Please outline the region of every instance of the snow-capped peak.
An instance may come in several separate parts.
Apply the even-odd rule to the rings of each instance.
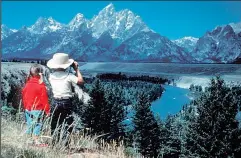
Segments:
[[[1,39],[3,40],[5,38],[18,31],[19,30],[13,29],[11,29],[6,26],[7,25],[2,24],[1,27]]]
[[[84,15],[80,13],[78,13],[70,22],[69,24],[70,30],[74,30],[74,29],[79,27],[79,26],[87,21],[84,17]]]
[[[187,36],[182,39],[184,40],[189,40],[195,42],[197,42],[198,38],[196,38],[191,36]]]
[[[50,24],[54,24],[56,21],[51,17],[50,17],[46,20],[48,20]]]
[[[187,41],[188,41],[192,42],[196,44],[196,43],[198,40],[199,39],[191,36],[187,36],[176,40],[173,40],[173,42],[178,43],[183,43]]]
[[[36,22],[36,23],[28,28],[29,31],[36,34],[41,34],[49,32],[54,32],[61,29],[63,26],[64,25],[60,23],[55,20],[51,17],[47,18],[40,17]]]
[[[173,42],[177,45],[184,48],[188,51],[191,52],[194,48],[198,40],[199,39],[191,36],[187,36],[176,40],[171,41]]]
[[[115,9],[113,4],[111,3],[108,5],[99,12],[98,16],[102,15],[103,16],[110,16],[114,14],[115,13]]]
[[[110,4],[100,11],[97,16],[94,16],[91,20],[88,26],[88,27],[92,29],[93,33],[93,35],[95,38],[99,38],[101,34],[111,28],[114,23],[115,19],[115,11],[114,7],[112,3],[110,3]]]
[[[139,32],[143,31],[148,32],[146,31],[151,31],[149,29],[138,15],[136,15],[131,11],[129,9],[125,9],[117,12],[115,12],[114,6],[111,2],[110,4],[100,11],[98,15],[93,18],[90,22],[90,23],[89,27],[92,29],[93,35],[95,38],[99,38],[104,31],[109,31],[112,37],[113,38],[117,38],[121,41],[122,41],[130,37]]]
[[[86,20],[84,19],[84,15],[80,13],[78,13],[71,21],[69,24],[70,25],[74,23],[78,23],[83,21],[81,20]]]
[[[233,29],[236,34],[241,32],[241,22],[237,23],[231,23],[229,24]]]
[[[113,10],[114,8],[114,7],[113,3],[111,3],[105,7],[104,10]]]

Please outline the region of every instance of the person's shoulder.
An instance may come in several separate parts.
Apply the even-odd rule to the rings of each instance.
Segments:
[[[75,76],[73,77],[76,77],[73,73],[69,73],[69,76],[71,77]]]
[[[73,75],[75,74],[69,73],[68,78],[70,79],[77,78],[77,76]]]
[[[49,74],[49,79],[56,78],[57,78],[61,75],[57,72],[54,72]]]

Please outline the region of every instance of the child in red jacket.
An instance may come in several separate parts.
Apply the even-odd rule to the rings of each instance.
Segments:
[[[44,113],[48,115],[50,114],[50,106],[48,102],[48,97],[46,87],[42,79],[42,72],[43,70],[41,66],[37,64],[34,64],[30,69],[30,71],[28,79],[26,84],[22,92],[22,98],[24,106],[27,125],[27,128],[26,133],[32,135],[34,140],[35,145],[46,146],[46,144],[41,143],[38,138],[40,134],[42,125],[42,119],[44,115]]]

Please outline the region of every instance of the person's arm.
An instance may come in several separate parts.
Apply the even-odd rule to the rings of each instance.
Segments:
[[[79,70],[78,63],[75,61],[74,60],[73,67],[76,72],[76,75],[78,79],[77,84],[83,84],[84,82],[82,75]]]

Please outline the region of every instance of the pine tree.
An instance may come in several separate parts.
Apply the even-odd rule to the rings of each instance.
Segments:
[[[161,132],[160,133],[160,128],[158,125],[158,123],[150,109],[150,105],[151,105],[149,98],[146,94],[142,92],[139,96],[138,99],[139,99],[135,107],[135,112],[133,120],[134,126],[134,131],[136,135],[136,140],[139,150],[139,151],[143,156],[148,157],[158,157],[160,150],[160,146],[161,140],[160,136]]]
[[[105,132],[107,127],[105,122],[106,120],[105,115],[105,111],[107,103],[106,101],[103,87],[99,79],[98,79],[94,81],[92,89],[91,89],[89,94],[91,98],[89,101],[87,106],[85,107],[84,112],[82,116],[82,120],[86,128],[90,128],[91,129],[90,133],[99,135],[102,134],[106,134]]]
[[[168,116],[165,123],[165,129],[164,127],[162,134],[163,132],[164,140],[165,140],[163,145],[164,147],[163,152],[164,150],[163,157],[166,158],[170,158],[168,157],[177,158],[180,156],[181,144],[180,138],[179,135],[180,130],[174,122],[174,117],[169,115]]]
[[[123,139],[125,135],[124,130],[124,125],[123,121],[125,120],[126,116],[124,105],[123,95],[121,89],[116,86],[115,87],[111,87],[109,91],[106,91],[105,96],[107,101],[106,118],[107,127],[109,127],[107,133],[111,133],[109,135],[109,139],[120,140],[122,140]]]
[[[238,129],[238,123],[235,118],[238,111],[238,104],[237,95],[230,88],[225,85],[224,80],[220,79],[220,77],[215,78],[217,79],[212,79],[210,87],[207,90],[201,97],[201,98],[194,102],[195,105],[196,103],[198,116],[192,123],[190,127],[190,131],[189,138],[187,144],[187,150],[191,152],[191,154],[200,157],[237,157],[240,153],[241,141],[240,136],[240,129]]]
[[[83,111],[82,118],[83,122],[87,128],[91,128],[91,134],[104,134],[103,138],[107,140],[105,141],[115,140],[118,142],[123,139],[125,135],[124,130],[124,126],[123,122],[126,116],[125,112],[124,103],[123,97],[121,89],[115,86],[111,85],[106,85],[104,89],[104,87],[101,83],[99,79],[98,78],[95,82],[94,80],[93,86],[89,93],[91,98],[87,106],[83,108],[85,109]]]

